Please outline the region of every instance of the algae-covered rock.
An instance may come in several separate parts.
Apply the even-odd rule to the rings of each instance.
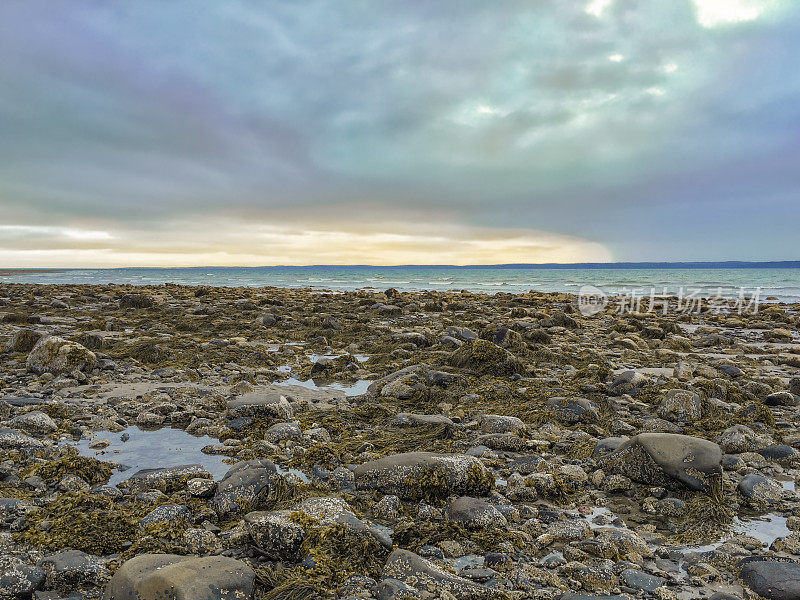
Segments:
[[[389,456],[362,464],[354,469],[356,485],[359,490],[378,490],[386,494],[394,494],[404,499],[443,498],[452,494],[476,496],[484,496],[492,489],[494,478],[478,459],[472,456],[456,454],[441,454],[426,452],[410,452]]]
[[[223,515],[249,510],[257,507],[260,501],[266,498],[272,488],[277,470],[273,462],[267,459],[256,459],[237,463],[231,467],[223,478],[218,484],[212,503],[217,512]]]
[[[718,485],[722,474],[722,451],[716,443],[696,437],[666,433],[644,433],[636,436],[621,445],[618,450],[600,459],[599,464],[604,470],[623,475],[642,484],[674,488],[678,484],[697,491],[711,492],[713,486]]]
[[[487,340],[475,339],[466,341],[458,349],[449,356],[448,362],[451,366],[483,374],[505,375],[524,372],[524,368],[520,360],[508,351]]]
[[[255,571],[245,563],[234,559],[220,556],[206,557],[180,556],[168,554],[145,554],[130,559],[119,568],[105,589],[103,600],[250,600],[254,597],[255,585]]]
[[[79,371],[87,372],[92,370],[97,362],[97,358],[95,354],[80,344],[55,336],[48,336],[39,340],[29,354],[26,363],[28,371],[38,374],[51,373],[55,375],[64,375]]]
[[[496,600],[501,596],[497,591],[475,583],[447,572],[421,557],[409,551],[397,549],[389,556],[383,571],[383,578],[397,580],[420,591],[446,593],[460,600]]]

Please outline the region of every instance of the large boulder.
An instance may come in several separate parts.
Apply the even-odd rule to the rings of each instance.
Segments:
[[[224,515],[246,511],[257,507],[269,494],[273,487],[277,470],[276,466],[269,459],[254,459],[256,460],[241,461],[230,468],[218,485],[212,503],[217,512]]]
[[[599,459],[600,466],[606,471],[626,476],[635,481],[648,485],[667,487],[673,489],[682,485],[692,490],[708,492],[721,481],[722,469],[721,465],[722,451],[716,443],[696,437],[667,433],[644,433],[636,436],[621,445],[618,450]]]
[[[95,354],[80,344],[55,336],[47,336],[39,340],[29,354],[26,363],[28,371],[38,374],[51,373],[55,375],[65,375],[80,371],[87,372],[92,370],[98,361]]]
[[[475,583],[447,572],[421,557],[409,551],[397,549],[389,557],[384,567],[383,576],[384,580],[397,580],[419,591],[432,592],[442,595],[446,592],[449,597],[454,597],[460,600],[496,600],[498,596],[498,591]]]
[[[48,415],[41,411],[31,411],[17,416],[12,419],[10,423],[15,429],[19,429],[28,434],[39,437],[47,435],[56,431],[58,427],[54,420]]]
[[[14,334],[8,344],[8,348],[10,351],[20,353],[29,352],[34,348],[36,344],[44,335],[40,332],[32,329],[22,328]]]
[[[144,554],[128,560],[116,572],[106,588],[103,599],[108,600],[250,600],[254,597],[255,585],[255,574],[252,568],[238,560],[221,556],[199,557],[164,554]]]
[[[245,527],[256,546],[274,560],[284,560],[293,561],[297,559],[301,545],[305,538],[304,528],[298,523],[290,518],[292,511],[285,510],[281,511],[256,511],[248,513],[244,518]]]
[[[385,457],[359,465],[354,470],[356,486],[360,490],[378,490],[385,494],[393,494],[405,499],[418,499],[432,496],[445,497],[452,494],[476,496],[486,496],[493,486],[494,478],[478,459],[472,456],[456,454],[439,454],[427,452],[410,452]]]
[[[740,563],[740,576],[743,582],[754,592],[759,596],[768,600],[797,600],[800,596],[800,564],[790,560],[773,557],[754,556],[743,559]]]

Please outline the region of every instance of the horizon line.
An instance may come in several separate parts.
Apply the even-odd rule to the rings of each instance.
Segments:
[[[438,269],[447,268],[457,269],[510,268],[528,269],[545,268],[551,269],[562,268],[649,268],[653,269],[684,268],[692,269],[715,268],[800,268],[800,260],[754,261],[730,260],[726,261],[624,261],[602,262],[551,263],[509,263],[456,265],[452,264],[397,264],[389,265],[355,264],[255,265],[205,265],[183,266],[137,266],[103,267],[0,267],[0,271],[56,272],[82,270],[129,270],[142,269],[157,270],[180,269],[269,269],[356,268],[361,269],[378,268],[434,268]]]

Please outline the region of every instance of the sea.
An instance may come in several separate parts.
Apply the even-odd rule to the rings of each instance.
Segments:
[[[585,289],[596,289],[609,296],[632,294],[647,296],[652,294],[734,298],[740,295],[759,298],[763,301],[800,302],[800,261],[777,263],[602,263],[575,265],[424,266],[327,266],[146,268],[36,270],[0,270],[0,282],[52,284],[112,284],[157,285],[167,283],[187,285],[303,288],[322,291],[382,290],[394,288],[400,291],[445,290],[464,290],[487,293],[564,292],[578,294]]]

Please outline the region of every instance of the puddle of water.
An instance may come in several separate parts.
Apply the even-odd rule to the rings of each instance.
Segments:
[[[794,492],[796,491],[796,482],[793,480],[788,480],[786,481],[779,481],[779,482],[783,489],[787,491]]]
[[[154,431],[144,431],[133,425],[119,434],[106,431],[97,432],[97,438],[108,439],[111,443],[106,449],[96,450],[88,447],[91,440],[81,440],[75,445],[81,455],[109,462],[114,462],[129,468],[124,470],[115,469],[109,482],[112,486],[128,478],[141,469],[169,467],[190,464],[199,464],[219,480],[231,466],[223,462],[224,456],[203,454],[200,449],[210,444],[219,444],[218,440],[205,436],[195,437],[180,429],[165,428]],[[121,436],[127,433],[130,437],[127,442],[121,441]]]
[[[316,390],[332,389],[344,392],[346,396],[354,396],[364,394],[372,381],[368,380],[359,380],[351,384],[332,383],[326,386],[318,386],[313,379],[302,381],[292,377],[284,381],[275,382],[275,385],[281,386],[298,385],[309,389]]]
[[[731,534],[719,541],[713,543],[700,546],[693,546],[687,547],[687,550],[700,553],[707,552],[717,549],[724,543],[737,535],[745,535],[759,540],[768,548],[774,541],[790,534],[791,532],[786,525],[786,518],[776,514],[768,514],[758,519],[741,520],[737,517],[734,521],[734,526]]]

